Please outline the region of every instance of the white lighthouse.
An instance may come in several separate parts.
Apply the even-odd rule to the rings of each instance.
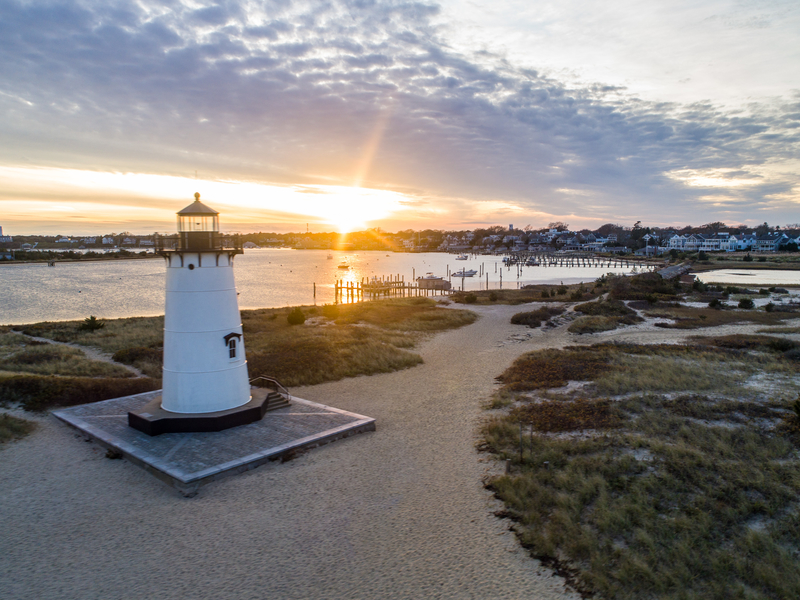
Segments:
[[[219,213],[201,202],[195,193],[196,201],[177,213],[179,240],[177,248],[163,252],[167,262],[166,281],[162,409],[175,413],[210,413],[239,407],[250,402],[250,390],[233,269],[234,255],[242,253],[241,246],[225,247],[219,234]]]
[[[129,413],[129,425],[151,435],[164,433],[218,431],[260,420],[267,411],[289,406],[289,392],[270,377],[258,377],[259,382],[275,389],[251,388],[245,354],[243,333],[233,273],[234,256],[243,252],[237,235],[232,243],[227,243],[219,233],[219,213],[201,202],[199,194],[195,194],[195,202],[178,212],[178,238],[164,238],[175,244],[163,244],[159,251],[166,261],[166,291],[164,337],[163,384],[161,394],[138,411]]]

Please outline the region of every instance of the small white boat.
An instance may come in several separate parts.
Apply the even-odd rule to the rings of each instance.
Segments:
[[[454,259],[457,260],[468,260],[468,255],[464,254],[460,254]]]
[[[460,271],[456,271],[451,274],[451,276],[460,277],[472,277],[477,274],[478,271],[474,270],[467,270],[463,269]]]
[[[332,253],[328,253],[327,255],[327,259],[333,259],[333,257]]]

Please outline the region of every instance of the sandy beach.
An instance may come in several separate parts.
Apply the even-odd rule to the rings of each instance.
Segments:
[[[105,459],[105,451],[50,415],[39,418],[40,428],[29,437],[0,449],[0,578],[5,599],[228,598],[333,599],[375,598],[532,599],[578,598],[560,578],[528,556],[508,529],[508,522],[493,516],[501,506],[482,486],[483,478],[500,467],[474,448],[482,404],[495,390],[494,380],[519,354],[539,348],[622,338],[637,342],[677,341],[700,332],[657,329],[648,323],[597,336],[576,337],[566,332],[566,325],[552,331],[532,330],[509,324],[510,315],[525,309],[517,306],[475,307],[481,318],[473,325],[430,338],[418,348],[426,363],[409,370],[291,390],[296,396],[377,418],[378,430],[316,449],[288,463],[272,464],[208,485],[195,498],[187,499],[127,461]],[[735,326],[703,331],[708,335],[755,331],[758,326]]]

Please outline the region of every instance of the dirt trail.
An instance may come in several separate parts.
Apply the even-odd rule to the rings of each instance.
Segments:
[[[112,355],[90,347],[71,342],[62,342],[53,340],[48,338],[34,336],[18,332],[14,332],[27,338],[35,341],[47,343],[55,345],[61,345],[79,349],[85,354],[88,359],[109,363],[123,368],[134,374],[135,377],[140,378],[147,377],[140,370],[132,366],[117,362],[113,360]]]

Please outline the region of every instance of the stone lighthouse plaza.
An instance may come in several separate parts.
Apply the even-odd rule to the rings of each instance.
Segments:
[[[112,455],[124,456],[188,496],[195,494],[199,486],[229,474],[249,470],[265,462],[290,456],[302,449],[317,446],[359,432],[375,430],[375,419],[295,398],[281,384],[264,373],[248,373],[242,326],[233,271],[233,259],[243,251],[237,236],[227,237],[219,234],[219,212],[202,203],[198,192],[193,203],[177,213],[178,235],[164,238],[158,250],[166,261],[166,293],[164,335],[163,390],[55,411],[55,415],[105,446]]]

